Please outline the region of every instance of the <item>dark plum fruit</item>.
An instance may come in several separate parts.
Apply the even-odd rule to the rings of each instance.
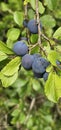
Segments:
[[[26,55],[22,57],[22,65],[25,69],[30,70],[32,67],[33,60],[33,56],[29,54],[26,54]]]
[[[34,73],[38,73],[42,74],[46,71],[45,70],[44,66],[43,66],[41,61],[40,60],[41,56],[40,58],[35,58],[32,65],[32,69]]]
[[[46,81],[48,78],[49,73],[45,72],[43,75],[43,79]]]
[[[59,65],[60,65],[60,63],[57,59],[56,64]]]
[[[42,66],[46,69],[48,66],[49,65],[51,64],[44,58],[42,56],[40,59]]]
[[[38,53],[34,53],[36,54],[33,54],[34,59],[37,58],[38,58],[42,56]]]
[[[28,53],[28,47],[25,43],[25,41],[20,40],[22,41],[18,41],[14,44],[13,48],[13,52],[14,51],[16,55],[23,56]]]
[[[29,30],[32,34],[37,34],[38,32],[38,28],[37,21],[33,19],[29,21],[27,26]],[[40,23],[40,28],[42,28],[41,24]]]
[[[36,59],[35,57],[32,65],[32,69],[34,73],[38,73],[42,74],[46,71],[46,67],[49,65],[47,60],[41,57],[37,57]]]
[[[56,64],[59,69],[61,69],[61,61],[57,60],[56,59]]]
[[[56,64],[59,65],[61,64],[61,62],[57,60],[56,59]]]
[[[24,27],[27,27],[28,23],[28,20],[26,18],[23,22]]]

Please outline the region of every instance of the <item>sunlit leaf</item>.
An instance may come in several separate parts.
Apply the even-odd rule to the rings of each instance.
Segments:
[[[20,64],[20,57],[17,57],[13,59],[0,71],[6,76],[11,76],[18,71]]]
[[[8,58],[8,55],[7,55],[3,52],[0,51],[0,61],[4,60],[4,59]]]
[[[14,14],[14,21],[20,26],[24,25],[23,24],[24,13],[23,12],[15,11]]]
[[[1,51],[7,54],[14,54],[14,53],[11,49],[6,46],[6,44],[1,41],[0,42],[0,51]]]
[[[52,102],[57,102],[58,100],[61,96],[61,77],[56,74],[55,72],[51,72],[49,75],[48,79],[45,85],[45,93],[49,100],[54,101]]]

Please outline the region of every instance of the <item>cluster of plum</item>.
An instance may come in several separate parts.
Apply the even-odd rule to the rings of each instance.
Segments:
[[[29,49],[26,43],[26,37],[24,40],[22,37],[21,41],[17,41],[14,45],[13,47],[13,51],[14,51],[16,55],[18,55],[22,57],[22,66],[25,68],[23,69],[30,70],[32,69],[33,72],[35,77],[40,78],[44,78],[45,82],[46,81],[48,77],[48,72],[47,74],[46,69],[49,64],[49,62],[39,54],[37,54],[37,53],[32,55],[30,54],[29,53]],[[38,28],[37,21],[33,19],[29,21],[25,20],[23,21],[23,25],[29,29],[30,33],[35,34],[39,33],[38,32]],[[42,27],[41,22],[40,24],[40,30]]]
[[[44,80],[47,80],[48,76],[48,72],[47,74],[46,69],[49,64],[49,62],[44,58],[40,56],[42,55],[35,53],[37,54],[30,55],[32,54],[28,54],[29,50],[27,45],[26,44],[24,40],[20,40],[22,41],[18,41],[14,44],[13,48],[13,52],[14,51],[16,55],[18,55],[22,57],[22,66],[25,68],[23,69],[30,70],[32,69],[33,72],[35,77],[40,78],[42,78],[43,76]]]

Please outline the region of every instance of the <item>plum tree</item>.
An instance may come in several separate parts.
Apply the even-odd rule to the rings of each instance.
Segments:
[[[30,70],[32,67],[33,60],[34,60],[32,55],[28,54],[26,54],[26,55],[22,57],[22,65],[25,69]]]
[[[29,21],[27,26],[30,32],[34,34],[37,34],[38,32],[38,28],[37,21],[33,19]],[[40,28],[42,28],[42,25],[40,23]]]
[[[13,52],[14,51],[16,55],[23,56],[28,53],[28,47],[25,43],[25,41],[21,40],[22,41],[18,41],[14,44],[13,48]]]

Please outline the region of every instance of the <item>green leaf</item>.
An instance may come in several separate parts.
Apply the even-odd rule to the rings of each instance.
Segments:
[[[24,0],[24,5],[28,5],[26,4],[31,0]]]
[[[33,79],[32,82],[33,89],[37,91],[40,90],[41,86],[39,82],[37,80]]]
[[[60,60],[60,54],[57,52],[53,50],[52,49],[48,55],[48,57],[47,57],[50,62],[53,66],[58,66],[56,64],[56,60]]]
[[[13,85],[16,89],[17,87],[17,90],[20,94],[19,89],[23,86],[25,86],[28,81],[28,80],[23,79],[19,78],[18,78]],[[20,83],[20,88],[19,86]]]
[[[1,41],[0,42],[0,51],[1,51],[7,54],[14,54],[14,53],[11,49],[6,46],[6,44]]]
[[[34,127],[32,127],[33,125],[33,119],[30,115],[29,118],[27,122],[27,128],[30,129]],[[36,130],[35,128],[34,130]]]
[[[53,69],[54,68],[50,65],[46,68],[46,72],[51,72]]]
[[[19,109],[15,109],[11,114],[13,117],[17,117],[20,113],[20,110]]]
[[[17,57],[13,59],[0,71],[6,76],[11,76],[18,71],[20,64],[20,57]]]
[[[44,0],[44,5],[46,6],[51,10],[56,9],[57,5],[57,1],[59,0]]]
[[[26,118],[25,114],[22,112],[21,112],[19,116],[19,122],[22,124],[25,122]]]
[[[52,37],[53,31],[53,29],[48,27],[47,26],[48,26],[48,25],[44,27],[45,28],[45,32],[48,37]],[[46,27],[47,27],[47,28],[46,28]]]
[[[4,10],[4,12],[9,10],[8,4],[7,4],[3,2],[1,4],[1,8],[3,12]]]
[[[7,99],[5,102],[5,106],[7,104],[8,107],[12,107],[18,104],[18,100],[15,98],[10,98],[12,99]],[[10,90],[9,92],[8,96],[10,94]]]
[[[42,14],[44,13],[45,9],[42,4],[43,3],[39,2],[39,13]],[[36,1],[34,0],[30,0],[30,3],[33,9],[35,10],[36,8]]]
[[[53,35],[54,38],[61,39],[61,27],[59,27],[55,32]]]
[[[57,11],[55,11],[54,16],[55,14],[55,18],[60,19],[61,17],[61,5],[60,8],[57,9]]]
[[[42,2],[39,1],[39,13],[42,14],[44,13],[45,9],[43,5],[42,6]]]
[[[13,41],[17,40],[20,34],[20,29],[16,28],[12,28],[8,30],[7,34],[7,38],[12,40]]]
[[[61,77],[59,77],[56,73],[52,72],[49,74],[49,75],[48,79],[45,85],[45,93],[49,100],[54,101],[52,102],[57,102],[58,100],[61,96]]]
[[[40,19],[43,24],[43,25],[45,28],[49,27],[47,28],[51,28],[55,27],[56,23],[55,19],[50,15],[43,15]]]
[[[44,5],[47,6],[50,10],[54,10],[53,9],[52,1],[50,0],[43,0],[45,1]]]
[[[32,34],[30,37],[30,39],[31,43],[35,44],[36,42],[37,44],[38,36],[37,34]]]
[[[15,12],[14,13],[14,21],[20,26],[24,25],[23,24],[24,13],[22,12],[17,11]]]
[[[33,19],[35,14],[34,10],[30,9],[28,11],[28,15],[29,19]]]
[[[5,54],[5,53],[0,51],[0,61],[4,60],[5,59],[9,57]]]
[[[13,47],[13,41],[11,39],[7,39],[6,44],[7,44],[7,48],[8,46],[11,50]]]
[[[13,117],[11,121],[11,124],[17,125],[16,124],[18,121],[18,117]]]
[[[4,75],[3,73],[0,73],[0,77],[2,84],[3,87],[8,87],[12,85],[16,80],[18,76],[18,72],[15,73],[15,74],[9,77]]]

